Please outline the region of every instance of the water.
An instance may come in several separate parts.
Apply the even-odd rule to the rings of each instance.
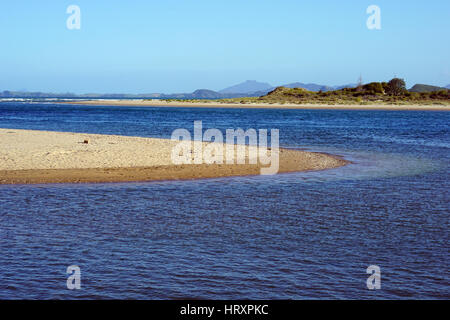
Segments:
[[[394,298],[449,299],[449,205],[450,113],[443,112],[201,109],[192,108],[142,108],[71,106],[21,103],[0,103],[0,127],[113,134],[150,137],[169,137],[174,128],[192,129],[194,120],[202,120],[204,128],[279,128],[281,146],[340,154],[354,163],[345,167],[326,171],[283,174],[272,177],[240,177],[186,181],[98,184],[0,185],[0,299],[22,298],[41,299],[103,298],[172,299],[185,298],[206,299],[293,299],[326,298],[351,299]],[[373,291],[366,288],[366,267],[377,264],[381,269],[381,289]],[[82,290],[68,290],[66,268],[70,265],[80,265]]]

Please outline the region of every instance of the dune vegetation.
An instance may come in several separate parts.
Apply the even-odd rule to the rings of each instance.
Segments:
[[[293,88],[279,87],[270,92],[266,95],[259,97],[249,97],[228,99],[210,100],[220,103],[229,103],[252,104],[258,103],[271,104],[315,104],[338,105],[358,104],[361,105],[384,104],[395,105],[450,105],[450,89],[441,88],[443,90],[419,92],[409,91],[406,89],[404,80],[395,78],[388,82],[374,82],[358,86],[354,88],[345,88],[337,90],[318,92],[311,91],[301,88]],[[181,101],[202,102],[206,100],[183,100]]]

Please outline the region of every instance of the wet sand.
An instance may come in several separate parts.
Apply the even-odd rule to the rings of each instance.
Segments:
[[[140,181],[194,179],[233,176],[258,175],[261,169],[269,165],[249,164],[249,149],[254,147],[246,147],[246,164],[193,164],[173,165],[171,158],[172,148],[179,142],[165,139],[75,133],[9,129],[0,129],[0,184],[55,183],[131,182]],[[280,162],[279,173],[328,169],[343,166],[349,162],[332,155],[285,149],[280,149]]]
[[[159,99],[149,100],[134,100],[128,99],[118,100],[109,99],[107,100],[93,100],[57,102],[67,104],[90,105],[115,106],[135,106],[150,107],[154,106],[163,107],[187,107],[210,108],[233,108],[256,109],[318,109],[353,110],[392,110],[390,111],[401,110],[436,111],[450,111],[450,105],[386,105],[382,104],[362,105],[332,105],[310,104],[284,104],[276,103],[272,104],[264,103],[250,103],[246,104],[234,103],[220,103],[215,101],[197,102],[189,102],[158,100]]]

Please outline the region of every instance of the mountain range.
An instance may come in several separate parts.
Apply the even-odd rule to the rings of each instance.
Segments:
[[[6,91],[0,92],[0,98],[45,98],[90,99],[106,98],[107,99],[200,99],[222,99],[227,98],[256,97],[263,96],[279,87],[294,88],[302,88],[307,90],[316,92],[320,91],[327,92],[325,91],[339,90],[345,88],[354,88],[358,84],[351,84],[336,86],[330,86],[312,83],[304,83],[298,82],[290,83],[274,87],[268,83],[251,80],[246,81],[226,88],[218,91],[206,89],[200,89],[190,93],[179,93],[169,94],[159,93],[137,94],[99,94],[93,93],[85,94],[63,93],[30,92],[22,91]],[[412,92],[421,92],[438,91],[446,88],[450,90],[450,84],[444,88],[433,86],[418,84],[409,89]]]
[[[271,86],[270,84],[262,82],[258,82],[254,80],[248,80],[241,83],[224,89],[219,91],[219,93],[238,94],[236,93],[255,95],[253,94],[264,95],[278,87],[295,88],[302,88],[307,90],[316,92],[321,91],[328,91],[337,90],[345,88],[352,88],[357,86],[357,84],[351,84],[336,86],[330,86],[312,83],[305,83],[297,82],[279,85],[280,86]]]
[[[258,82],[254,80],[248,80],[246,81],[241,83],[218,91],[220,93],[224,94],[228,94],[232,93],[235,94],[239,93],[244,94],[252,93],[262,91],[260,92],[269,91],[274,87],[267,83],[259,82]]]

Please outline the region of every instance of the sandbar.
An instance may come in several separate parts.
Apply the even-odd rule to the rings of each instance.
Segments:
[[[153,181],[158,180],[177,180],[255,175],[260,174],[260,169],[267,166],[260,163],[250,164],[248,160],[248,148],[258,148],[247,146],[246,164],[186,164],[174,165],[171,158],[172,147],[179,142],[167,139],[81,133],[10,129],[0,129],[0,184],[74,183],[121,182]],[[279,154],[280,163],[279,168],[279,173],[328,169],[340,167],[349,162],[339,157],[323,153],[310,152],[281,148]]]
[[[262,103],[223,103],[215,101],[210,101],[206,100],[203,102],[175,101],[171,101],[155,99],[151,100],[135,99],[97,99],[95,100],[65,101],[57,103],[81,105],[119,106],[140,107],[178,107],[201,108],[231,108],[254,109],[294,109],[317,110],[378,110],[401,111],[450,111],[450,105],[398,105],[378,104],[358,105],[360,104],[350,105],[334,105],[316,104]]]

